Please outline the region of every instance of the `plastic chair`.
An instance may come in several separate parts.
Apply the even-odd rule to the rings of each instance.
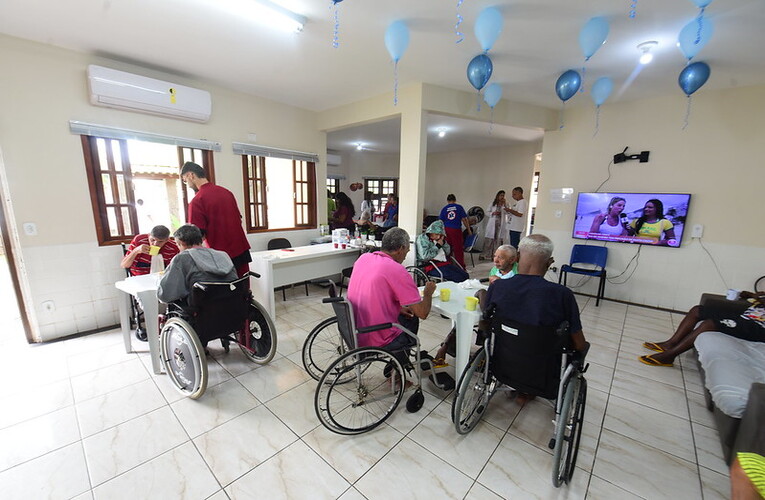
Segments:
[[[465,238],[464,243],[464,252],[470,254],[471,263],[472,267],[475,267],[473,254],[481,252],[474,252],[473,250],[479,235],[477,228],[472,233]]]
[[[267,246],[267,250],[284,249],[292,247],[291,243],[288,239],[284,238],[274,238],[269,241]],[[279,287],[283,294],[283,301],[286,301],[286,286],[282,286],[284,287]],[[306,296],[310,295],[309,294],[308,287],[308,281],[304,281],[305,291]],[[294,287],[294,284],[289,286]]]
[[[596,307],[599,306],[600,299],[604,296],[604,292],[607,273],[606,268],[608,249],[602,246],[574,245],[571,254],[570,263],[561,266],[559,278],[559,285],[562,281],[565,287],[568,273],[578,274],[600,278],[596,299]],[[583,264],[596,265],[595,269],[576,266]]]

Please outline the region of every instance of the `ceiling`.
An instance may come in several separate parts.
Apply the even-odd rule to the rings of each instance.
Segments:
[[[332,48],[334,23],[332,0],[272,0],[309,19],[302,33],[286,33],[217,7],[225,0],[3,0],[0,4],[0,32],[6,34],[119,60],[317,111],[323,110],[389,92],[393,87],[393,67],[383,41],[386,28],[392,20],[404,20],[409,27],[412,39],[398,66],[399,85],[420,81],[455,89],[472,90],[466,78],[466,65],[481,51],[472,30],[479,11],[488,6],[497,6],[504,15],[504,30],[489,54],[495,66],[491,81],[502,85],[506,99],[558,109],[560,102],[554,92],[554,82],[563,71],[583,66],[584,59],[578,44],[578,33],[589,18],[603,15],[610,23],[610,37],[586,65],[585,86],[601,76],[610,76],[616,83],[610,101],[633,100],[669,94],[682,95],[676,80],[686,61],[676,46],[677,33],[699,13],[692,0],[634,0],[637,16],[629,18],[630,1],[598,0],[575,2],[564,0],[464,0],[458,10],[465,20],[459,27],[465,35],[462,43],[456,43],[457,0],[345,0],[337,4],[339,19],[339,48]],[[706,17],[714,22],[714,35],[695,60],[707,61],[713,71],[705,89],[765,84],[765,4],[764,0],[714,0],[707,8]],[[639,42],[657,40],[654,63],[638,69]],[[516,132],[495,126],[491,137],[484,133],[481,140],[491,141]],[[587,91],[570,99],[570,106],[592,105]],[[353,141],[351,131],[336,140]],[[437,126],[435,117],[428,126]]]

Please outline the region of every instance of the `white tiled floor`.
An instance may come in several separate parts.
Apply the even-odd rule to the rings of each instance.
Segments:
[[[321,427],[313,411],[314,383],[299,364],[302,342],[311,327],[330,314],[318,287],[307,299],[298,287],[286,303],[278,302],[277,323],[280,343],[276,359],[264,368],[250,363],[235,348],[228,354],[213,346],[208,390],[198,402],[182,398],[172,388],[166,376],[153,376],[147,354],[125,354],[117,331],[38,346],[3,341],[5,355],[0,374],[4,389],[0,398],[0,497],[7,499],[64,498],[95,499],[222,499],[267,498],[271,499],[506,498],[635,498],[712,499],[728,497],[728,479],[713,421],[703,402],[698,370],[691,356],[684,356],[674,368],[653,368],[638,363],[642,340],[666,339],[680,317],[663,312],[604,301],[597,309],[587,297],[578,297],[587,338],[591,342],[588,404],[577,471],[570,485],[555,490],[550,483],[551,454],[546,446],[552,430],[550,405],[537,399],[522,409],[501,394],[494,398],[484,419],[469,436],[457,435],[449,420],[451,397],[426,382],[426,402],[420,413],[408,414],[402,406],[381,428],[356,437],[338,436]],[[424,347],[435,348],[449,327],[448,321],[432,314],[419,331]],[[487,264],[481,264],[474,273],[485,273]]]

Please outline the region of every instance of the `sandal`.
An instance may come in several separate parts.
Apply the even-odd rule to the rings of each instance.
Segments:
[[[449,366],[444,357],[438,357],[440,358],[436,358],[432,359],[432,363],[434,368],[440,368]]]
[[[655,355],[645,355],[638,357],[639,361],[650,366],[672,367],[674,363],[664,363],[657,360],[653,357]]]
[[[641,345],[645,348],[656,352],[663,352],[666,350],[658,344],[659,343],[651,342],[645,342]]]

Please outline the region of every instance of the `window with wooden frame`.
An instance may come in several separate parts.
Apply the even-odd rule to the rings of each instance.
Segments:
[[[252,155],[242,155],[242,160],[245,191],[245,218],[248,232],[258,232],[280,230],[307,229],[316,227],[316,193],[315,162],[297,159]]]
[[[340,179],[336,178],[327,178],[327,189],[330,194],[335,195],[340,191]]]
[[[365,191],[369,191],[372,195],[372,201],[374,208],[374,213],[380,214],[388,200],[388,195],[398,193],[398,179],[394,178],[365,178]]]
[[[185,222],[187,214],[188,200],[194,194],[184,188],[178,174],[180,165],[186,161],[194,161],[205,169],[210,180],[214,182],[213,159],[212,151],[191,147],[122,138],[82,135],[81,137],[98,241],[100,245],[110,245],[129,241],[138,233],[148,233],[154,225],[164,224],[172,231]]]

